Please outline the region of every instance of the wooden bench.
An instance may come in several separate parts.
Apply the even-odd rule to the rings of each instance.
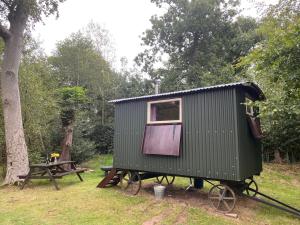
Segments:
[[[67,175],[76,173],[76,174],[80,180],[81,181],[83,181],[82,176],[81,178],[80,173],[82,173],[87,170],[85,169],[77,169],[74,161],[63,161],[54,163],[45,164],[47,163],[36,164],[30,165],[30,169],[27,175],[18,175],[19,179],[24,179],[24,181],[21,187],[21,189],[23,189],[25,185],[29,180],[34,179],[47,179],[51,180],[57,190],[59,190],[58,186],[55,180],[56,179],[61,179],[62,177]],[[72,169],[68,170],[67,170],[63,168],[63,165],[70,165]]]
[[[62,178],[63,176],[75,173],[82,173],[86,171],[86,169],[75,169],[77,170],[73,170],[59,173],[54,174],[53,177],[58,178]]]

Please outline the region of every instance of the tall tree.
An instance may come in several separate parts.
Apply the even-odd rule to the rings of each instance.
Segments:
[[[9,0],[0,0],[0,35],[5,43],[2,66],[1,79],[1,91],[3,108],[7,157],[7,170],[4,184],[12,184],[18,181],[18,175],[27,173],[29,165],[27,147],[25,142],[22,119],[20,97],[18,81],[18,75],[20,63],[25,29],[30,27],[30,25],[42,20],[42,16],[48,16],[56,13],[58,16],[58,4],[64,0]]]
[[[60,159],[62,161],[70,161],[71,159],[70,149],[71,149],[73,141],[73,133],[75,120],[75,116],[76,112],[80,107],[81,105],[87,101],[85,90],[82,87],[76,86],[72,87],[65,87],[60,90],[62,99],[61,102],[61,117],[64,134],[64,136],[61,146],[62,144],[62,151]]]
[[[136,59],[137,63],[143,67],[144,71],[148,72],[152,78],[159,77],[162,79],[162,85],[165,90],[171,90],[226,82],[234,80],[234,76],[235,70],[233,65],[238,58],[246,54],[255,44],[260,38],[253,32],[256,26],[256,20],[249,18],[244,18],[238,17],[238,10],[237,12],[238,1],[212,0],[193,0],[189,1],[183,0],[151,0],[159,7],[166,6],[167,12],[161,16],[154,16],[151,18],[152,28],[145,31],[142,37],[143,44],[146,48]],[[156,62],[165,62],[163,67],[156,67],[160,65]]]
[[[91,144],[93,139],[97,145],[101,138],[105,135],[106,131],[110,132],[110,124],[113,118],[113,114],[112,105],[106,101],[115,97],[115,93],[119,92],[118,83],[119,77],[111,68],[111,66],[102,55],[103,48],[103,43],[108,43],[106,38],[102,44],[101,36],[96,36],[103,31],[93,26],[92,31],[88,32],[90,28],[86,28],[86,33],[80,32],[75,33],[57,44],[57,48],[53,56],[48,59],[52,65],[60,79],[61,85],[70,87],[75,86],[82,86],[86,91],[87,98],[94,99],[86,105],[84,115],[77,113],[79,120],[69,120],[72,129],[68,129],[64,124],[65,130],[74,130],[74,143],[72,147],[72,158],[89,157],[91,148],[96,146]],[[94,135],[93,131],[97,128],[104,132]],[[66,145],[63,144],[63,149],[67,149]],[[89,142],[89,146],[82,146]],[[64,138],[67,136],[64,130]],[[102,36],[106,36],[105,32]],[[77,127],[81,130],[76,130]],[[65,142],[63,138],[63,143]]]
[[[56,70],[60,78],[62,84],[72,86],[81,86],[87,89],[87,95],[91,98],[97,100],[92,102],[90,107],[91,111],[96,112],[97,116],[101,118],[101,123],[104,124],[106,118],[107,100],[111,98],[117,90],[114,84],[116,82],[117,76],[112,70],[109,63],[104,58],[93,40],[89,36],[81,32],[77,32],[57,44],[57,49],[54,55],[49,60]]]
[[[245,69],[247,79],[253,80],[260,84],[266,94],[267,100],[258,104],[260,105],[260,116],[262,119],[262,125],[266,135],[264,142],[264,150],[273,153],[275,151],[276,161],[280,162],[283,159],[279,156],[285,154],[286,156],[291,155],[300,157],[300,106],[299,102],[300,98],[300,34],[300,2],[292,0],[281,0],[275,5],[270,7],[262,20],[262,23],[257,32],[264,36],[264,40],[259,43],[253,51],[241,60],[239,66]]]
[[[97,23],[90,21],[87,26],[82,29],[83,34],[89,38],[92,42],[96,51],[108,62],[112,65],[115,59],[115,50],[113,42],[112,43],[113,38],[109,31]]]

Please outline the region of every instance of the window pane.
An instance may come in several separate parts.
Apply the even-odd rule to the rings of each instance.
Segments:
[[[148,125],[145,127],[145,131],[143,143],[143,153],[146,154],[167,155],[174,156],[179,156],[180,145],[181,133],[181,124],[177,124],[175,125]]]
[[[179,101],[169,101],[171,102],[153,103],[151,105],[150,113],[151,113],[150,117],[151,121],[165,121],[176,120],[180,120],[180,105]]]
[[[246,114],[254,116],[253,115],[253,110],[252,101],[250,99],[246,98],[245,100],[246,110]]]

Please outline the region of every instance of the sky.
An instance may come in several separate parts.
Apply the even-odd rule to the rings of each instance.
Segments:
[[[151,28],[150,17],[155,14],[162,14],[164,10],[158,8],[149,0],[68,0],[59,6],[60,17],[57,19],[53,16],[45,19],[43,23],[37,24],[33,32],[33,36],[41,41],[41,46],[49,56],[53,51],[57,42],[66,38],[72,33],[76,32],[84,27],[91,21],[100,24],[103,28],[108,29],[113,39],[112,42],[116,51],[116,56],[114,65],[117,69],[120,68],[120,58],[125,56],[128,60],[129,66],[133,66],[133,60],[136,55],[142,51],[141,41],[140,37],[146,29]],[[257,16],[257,13],[255,9],[255,2],[258,0],[241,0],[241,5],[243,9],[243,14],[249,16]],[[278,0],[265,0],[265,2],[272,3],[276,2]]]

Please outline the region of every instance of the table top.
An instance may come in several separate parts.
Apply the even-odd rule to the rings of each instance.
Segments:
[[[74,161],[59,161],[57,162],[44,163],[36,164],[31,164],[30,166],[31,168],[34,167],[46,168],[53,167],[66,164],[71,164],[76,162]]]

